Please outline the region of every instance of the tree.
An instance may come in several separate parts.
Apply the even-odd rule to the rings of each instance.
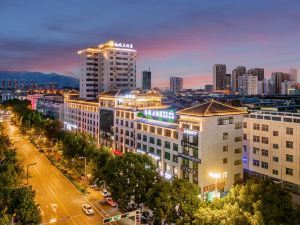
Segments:
[[[19,224],[39,224],[41,221],[40,212],[37,206],[34,201],[34,192],[27,188],[21,187],[23,179],[22,176],[24,172],[17,158],[16,151],[12,147],[9,139],[4,133],[3,128],[0,123],[0,224],[6,224],[11,223],[12,219]]]
[[[27,187],[23,188],[16,189],[12,191],[11,202],[9,206],[8,212],[11,214],[15,214],[15,221],[19,222],[24,225],[37,224],[41,223],[41,218],[40,211],[38,207],[35,203],[34,201],[34,197],[35,193],[27,188]]]
[[[152,210],[154,211],[155,215],[155,224],[161,224],[161,220],[168,224],[172,223],[181,224],[190,224],[194,219],[194,212],[198,209],[200,202],[198,197],[199,193],[199,188],[195,185],[184,179],[176,179],[170,183],[162,180],[156,184],[151,188],[147,194],[147,203]]]
[[[105,179],[105,174],[107,173],[106,169],[109,168],[109,164],[113,159],[114,156],[113,155],[111,151],[106,148],[102,147],[98,152],[96,156],[94,157],[92,161],[94,162],[94,169],[92,172],[94,179],[99,179],[100,181],[104,181]]]
[[[138,205],[145,202],[146,198],[145,194],[152,187],[154,183],[157,179],[157,174],[156,167],[150,157],[146,155],[142,155],[128,152],[123,155],[113,158],[105,167],[105,180],[113,196],[118,203],[120,208],[124,209],[128,207],[129,204],[134,203]]]
[[[237,185],[231,189],[230,193],[223,199],[219,200],[215,200],[200,207],[196,214],[196,219],[193,224],[230,224],[271,225],[283,224],[287,225],[291,224],[300,224],[300,218],[299,209],[293,207],[290,195],[276,183],[266,180],[250,180],[244,185]]]

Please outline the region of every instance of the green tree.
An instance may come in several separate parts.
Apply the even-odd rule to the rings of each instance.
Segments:
[[[292,204],[291,197],[288,193],[277,184],[271,181],[265,180],[250,180],[244,185],[237,185],[231,189],[230,193],[223,199],[213,201],[205,204],[200,207],[196,214],[196,219],[193,224],[244,224],[242,223],[253,225],[273,225],[286,224],[284,225],[300,224],[300,218],[299,209],[294,207]]]
[[[24,225],[38,224],[41,222],[41,218],[40,211],[38,207],[35,203],[34,201],[34,197],[35,193],[27,188],[25,187],[26,188],[22,188],[16,189],[12,191],[11,202],[9,206],[8,212],[11,214],[15,214],[15,221],[19,222]]]
[[[151,188],[157,179],[157,174],[156,167],[150,157],[146,155],[142,155],[133,153],[126,153],[122,156],[114,157],[105,167],[105,180],[113,196],[118,203],[121,209],[125,209],[131,203],[139,204],[144,203],[146,199],[146,195],[147,191]]]
[[[103,147],[99,150],[97,155],[93,158],[94,166],[95,164],[94,169],[92,172],[92,173],[94,180],[97,179],[101,180],[99,181],[103,181],[105,180],[105,176],[107,172],[106,169],[109,168],[109,164],[113,159],[114,156],[113,156],[112,152],[108,149]]]
[[[199,193],[199,188],[195,185],[184,179],[176,179],[171,183],[164,181],[159,182],[151,188],[147,194],[147,203],[151,209],[155,212],[155,223],[160,225],[162,221],[168,224],[172,223],[181,224],[190,224],[194,219],[194,212],[198,209],[200,202],[198,197]]]

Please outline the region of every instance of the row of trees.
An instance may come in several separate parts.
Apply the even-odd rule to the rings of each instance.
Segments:
[[[93,180],[97,179],[104,182],[121,209],[127,209],[133,203],[139,206],[143,204],[149,207],[154,213],[155,224],[169,224],[173,223],[178,224],[194,224],[198,225],[203,224],[213,225],[222,224],[247,224],[251,225],[300,224],[300,211],[292,205],[291,196],[278,185],[270,181],[260,180],[252,180],[243,185],[236,185],[225,198],[215,200],[211,202],[202,202],[199,198],[199,187],[190,183],[186,180],[180,179],[176,179],[170,182],[164,180],[158,175],[158,171],[151,158],[146,155],[127,153],[121,156],[116,156],[108,149],[104,147],[98,147],[93,138],[85,134],[61,131],[60,125],[55,121],[45,118],[34,111],[28,109],[28,103],[16,100],[5,105],[10,106],[20,119],[23,127],[27,127],[28,122],[42,132],[49,138],[57,138],[60,143],[60,148],[65,159],[70,160],[77,157],[82,156],[86,157],[89,165]],[[53,131],[49,132],[49,125],[50,123]]]
[[[40,211],[38,207],[34,201],[34,197],[35,193],[27,187],[23,185],[24,172],[17,158],[15,149],[13,149],[12,145],[8,137],[4,132],[4,128],[0,123],[0,224],[10,224],[13,222],[18,224],[22,224],[26,225],[31,224],[39,224],[41,221]]]

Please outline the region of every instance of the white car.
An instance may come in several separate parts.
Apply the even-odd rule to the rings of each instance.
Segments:
[[[106,190],[107,189],[102,189],[100,192],[103,197],[106,198],[111,196],[111,193]]]
[[[83,204],[81,207],[85,214],[88,215],[93,215],[94,213],[94,211],[92,207],[90,206],[92,205],[87,204]]]

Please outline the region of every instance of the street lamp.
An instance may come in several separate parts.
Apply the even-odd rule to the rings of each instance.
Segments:
[[[86,181],[86,157],[77,157],[80,159],[84,159],[85,164],[84,169],[85,179]]]
[[[209,176],[216,179],[215,188],[215,193],[217,196],[217,189],[218,179],[221,178],[221,174],[219,173],[215,173],[211,172],[210,171]]]
[[[30,163],[32,164],[28,164],[27,167],[27,186],[29,184],[28,179],[29,176],[28,171],[29,167],[33,165],[36,165],[38,163]]]

